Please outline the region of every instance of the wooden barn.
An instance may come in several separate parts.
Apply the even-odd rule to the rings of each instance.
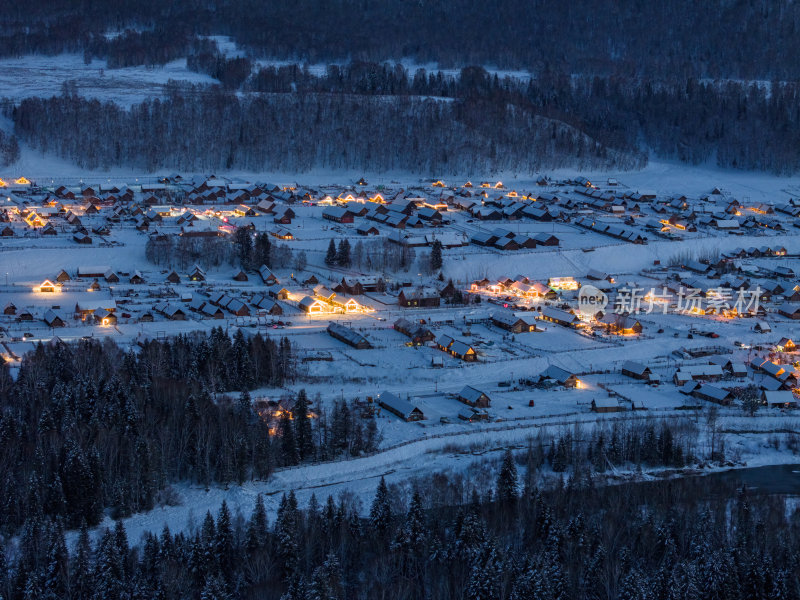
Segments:
[[[407,293],[402,289],[398,295],[398,304],[403,307],[436,307],[440,306],[441,298],[439,294],[435,289],[429,288],[418,288]]]
[[[490,405],[490,399],[488,395],[481,391],[471,386],[465,386],[458,394],[457,399],[463,403],[472,407],[483,408],[488,408]]]
[[[408,401],[402,399],[396,395],[387,391],[382,391],[377,398],[378,404],[383,408],[407,422],[424,420],[424,413],[417,407],[413,405]]]
[[[643,364],[633,361],[628,360],[623,363],[621,371],[623,375],[636,379],[643,380],[649,380],[652,373],[649,367]]]
[[[327,331],[333,338],[343,342],[357,349],[370,349],[372,346],[366,337],[354,330],[334,322],[330,322],[327,328]]]
[[[496,326],[516,334],[526,332],[536,331],[535,323],[526,320],[520,317],[515,316],[512,312],[497,312],[492,314],[491,319],[492,323]]]

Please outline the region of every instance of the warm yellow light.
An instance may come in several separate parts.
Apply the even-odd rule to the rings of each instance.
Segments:
[[[571,277],[557,277],[555,278],[550,278],[549,285],[551,288],[563,290],[577,290],[580,286],[578,282]]]
[[[45,293],[56,293],[60,292],[60,287],[54,284],[48,280],[44,280],[37,289],[37,287],[32,288],[34,292]]]
[[[15,184],[20,185],[26,185],[31,184],[29,180],[23,176],[15,180],[14,181]]]
[[[0,188],[5,187],[7,187],[7,183],[2,179],[0,179]]]

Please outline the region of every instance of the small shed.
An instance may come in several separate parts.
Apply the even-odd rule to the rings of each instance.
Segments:
[[[626,407],[620,404],[617,398],[613,397],[604,397],[600,398],[596,398],[591,401],[591,411],[598,413],[602,413],[621,412],[626,410]]]

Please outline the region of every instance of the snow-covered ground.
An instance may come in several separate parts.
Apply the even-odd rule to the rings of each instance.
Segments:
[[[255,481],[229,487],[180,485],[175,488],[180,497],[180,505],[159,507],[123,520],[130,539],[137,542],[145,532],[159,533],[166,525],[173,531],[193,530],[200,525],[207,511],[216,514],[224,500],[234,514],[239,513],[246,517],[252,512],[258,493],[263,496],[270,519],[274,519],[282,494],[293,490],[301,507],[306,507],[313,493],[321,503],[328,495],[355,498],[363,515],[367,513],[380,477],[408,493],[414,479],[435,473],[465,474],[478,471],[485,462],[498,460],[507,446],[524,452],[525,445],[540,433],[557,434],[577,425],[591,428],[595,422],[583,416],[545,419],[517,423],[512,427],[496,425],[474,426],[464,431],[441,437],[431,437],[399,445],[368,457],[282,469],[267,481]],[[728,455],[736,460],[738,468],[799,463],[800,457],[786,448],[784,434],[772,436],[768,433],[775,428],[798,430],[798,419],[775,418],[750,419],[731,414],[720,418],[718,425],[724,433]],[[703,420],[688,416],[675,416],[676,421],[690,420],[699,428],[701,443],[708,433]],[[606,424],[615,418],[640,420],[648,417],[616,415],[602,419]],[[635,475],[642,480],[657,476],[661,468]],[[701,470],[689,469],[691,473],[706,473],[722,471],[723,467],[707,467]],[[113,520],[107,518],[96,530],[113,526]],[[76,531],[67,536],[71,543],[76,539]],[[768,441],[771,436],[778,440],[778,447]],[[627,474],[624,470],[616,470],[617,477]],[[632,465],[627,475],[634,476]]]
[[[163,66],[149,67],[143,66],[109,69],[104,60],[94,59],[88,65],[80,54],[62,54],[53,56],[43,55],[29,55],[21,57],[0,59],[0,96],[15,101],[30,97],[42,97],[47,98],[61,94],[64,82],[74,82],[80,95],[104,101],[112,101],[123,106],[128,106],[161,95],[165,84],[171,80],[196,84],[207,84],[218,83],[212,77],[186,69],[186,58],[172,61]]]

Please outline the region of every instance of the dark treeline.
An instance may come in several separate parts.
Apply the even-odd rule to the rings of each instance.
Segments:
[[[0,166],[6,166],[14,163],[20,158],[20,151],[18,139],[15,135],[11,135],[5,132],[0,131]]]
[[[294,253],[288,244],[271,244],[268,233],[256,233],[254,236],[248,228],[238,228],[232,237],[214,237],[192,238],[178,235],[154,236],[149,238],[145,246],[145,256],[152,264],[184,270],[195,264],[210,268],[224,264],[237,264],[245,270],[257,270],[262,264],[272,268],[285,268],[290,267],[303,271],[307,264],[307,258],[304,250]]]
[[[568,73],[615,74],[639,77],[718,77],[797,80],[800,76],[800,64],[793,58],[800,54],[800,7],[790,0],[766,1],[743,0],[698,2],[687,0],[621,3],[612,0],[559,2],[548,0],[504,0],[488,3],[477,0],[450,0],[388,3],[381,0],[335,0],[328,2],[264,0],[222,0],[208,4],[185,0],[166,2],[151,0],[87,0],[78,3],[68,0],[43,0],[32,4],[4,2],[0,55],[86,49],[102,32],[126,29],[178,31],[193,35],[228,34],[257,56],[315,62],[351,60],[383,61],[404,58],[456,67],[475,64],[540,71],[552,68]],[[156,41],[170,47],[174,43],[162,37]]]
[[[540,115],[526,107],[497,103],[480,97],[454,101],[434,99],[318,93],[263,94],[241,96],[216,90],[170,86],[164,99],[148,101],[126,110],[113,104],[83,99],[71,94],[45,99],[25,99],[14,111],[16,132],[34,147],[66,157],[87,169],[123,165],[151,170],[171,165],[180,170],[201,171],[236,168],[306,171],[315,167],[383,171],[396,169],[443,174],[452,173],[530,170],[566,166],[631,168],[644,165],[644,157],[610,149],[569,125]]]
[[[66,92],[57,98],[25,100],[12,112],[18,135],[38,149],[54,152],[87,168],[132,165],[152,170],[165,166],[197,171],[231,168],[305,170],[320,167],[382,171],[396,169],[439,174],[537,170],[567,165],[639,168],[647,162],[643,151],[694,164],[711,161],[722,167],[761,170],[784,174],[800,171],[800,84],[772,82],[758,86],[732,82],[701,82],[692,78],[675,84],[620,78],[575,78],[552,73],[528,80],[495,77],[478,67],[464,68],[457,77],[419,70],[413,76],[398,64],[354,63],[346,66],[331,65],[321,78],[297,65],[262,68],[241,88],[254,93],[239,96],[216,89],[169,86],[166,98],[134,106],[130,111]],[[211,56],[208,70],[236,62],[231,73],[213,73],[234,85],[242,79],[241,63]]]
[[[719,166],[770,171],[785,174],[800,171],[800,85],[796,83],[766,82],[759,85],[734,82],[699,81],[693,77],[672,82],[649,78],[601,77],[571,77],[555,72],[546,72],[529,80],[493,76],[480,67],[462,68],[458,77],[420,70],[410,74],[401,64],[355,62],[347,65],[330,65],[323,76],[317,76],[299,65],[272,66],[259,69],[248,86],[259,92],[278,93],[292,92],[444,97],[495,108],[509,105],[565,123],[585,133],[605,146],[635,155],[642,146],[653,150],[656,155],[696,164],[713,159]]]
[[[111,34],[95,28],[100,24],[93,20],[86,22],[81,15],[69,15],[55,26],[27,21],[16,29],[10,26],[0,37],[0,56],[23,56],[27,54],[58,54],[64,52],[81,52],[87,64],[94,58],[105,59],[107,67],[112,69],[134,66],[157,66],[191,54],[216,52],[216,44],[208,39],[197,37],[183,24],[173,23],[151,29],[137,30],[129,29]]]
[[[213,48],[209,51],[193,53],[187,59],[187,69],[207,74],[219,81],[225,89],[238,89],[251,75],[253,65],[247,57],[237,57],[229,58],[222,55]]]
[[[205,485],[267,478],[275,468],[313,460],[329,460],[341,454],[356,455],[373,450],[379,442],[373,419],[356,419],[356,408],[344,401],[337,402],[329,412],[311,404],[303,391],[294,400],[291,414],[285,409],[278,420],[255,411],[248,390],[261,386],[280,386],[294,377],[296,359],[288,339],[275,340],[256,335],[247,339],[240,331],[231,339],[220,327],[209,334],[145,341],[139,353],[125,353],[111,342],[82,341],[76,345],[61,344],[41,345],[24,357],[17,380],[11,380],[7,365],[0,365],[0,519],[4,533],[14,533],[31,518],[58,518],[68,527],[97,523],[107,507],[118,517],[173,501],[170,483],[191,480]],[[236,390],[233,400],[219,393]]]
[[[272,523],[260,495],[250,516],[235,515],[224,502],[216,514],[207,513],[195,529],[183,532],[146,533],[139,546],[132,546],[121,522],[101,532],[94,546],[83,529],[72,551],[67,550],[61,523],[33,516],[26,524],[13,557],[5,558],[0,576],[0,594],[9,599],[46,598],[250,600],[363,600],[375,598],[445,600],[753,600],[796,600],[798,596],[800,521],[782,497],[755,495],[712,477],[599,486],[584,462],[554,487],[542,488],[532,483],[541,472],[554,465],[534,442],[516,458],[508,451],[482,486],[462,474],[441,474],[390,487],[381,479],[367,509],[351,494],[319,501],[314,494],[302,509],[293,491],[283,495]],[[618,432],[618,439],[637,437],[646,446],[646,428]],[[654,427],[654,447],[667,448],[663,438],[667,425]],[[663,464],[663,457],[654,456],[654,464]]]
[[[106,59],[108,68],[120,68],[139,65],[150,66],[162,65],[173,60],[195,54],[215,51],[216,45],[210,40],[195,38],[177,23],[167,28],[139,31],[127,30],[115,36],[95,35],[85,44],[84,55],[86,61],[94,57]]]

